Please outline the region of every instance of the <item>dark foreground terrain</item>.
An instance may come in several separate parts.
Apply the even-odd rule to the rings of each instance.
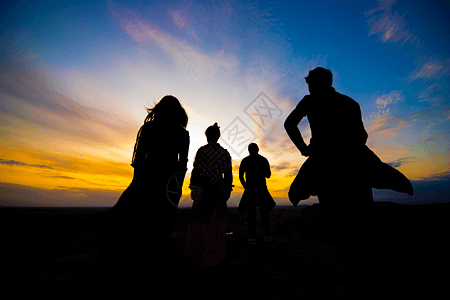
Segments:
[[[302,210],[291,208],[275,208],[271,214],[273,241],[269,243],[262,242],[262,227],[258,227],[260,238],[257,245],[248,245],[245,219],[235,210],[230,210],[226,230],[227,261],[215,274],[196,268],[183,254],[185,233],[188,223],[189,209],[178,209],[172,237],[172,248],[168,276],[157,291],[141,295],[140,299],[162,299],[189,298],[197,299],[339,299],[333,295],[333,285],[346,283],[345,271],[325,232],[319,205],[313,205]],[[0,208],[2,265],[2,299],[32,299],[40,297],[47,299],[112,299],[116,294],[107,290],[111,288],[103,282],[103,275],[96,262],[99,244],[98,238],[104,209],[34,209]],[[376,206],[377,218],[382,239],[383,259],[382,287],[385,299],[448,299],[450,248],[449,241],[450,203],[422,205],[401,205],[377,202]]]

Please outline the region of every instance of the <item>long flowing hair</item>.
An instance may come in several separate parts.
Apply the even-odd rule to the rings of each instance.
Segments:
[[[174,126],[178,125],[185,129],[187,125],[188,121],[188,117],[186,112],[179,101],[176,97],[170,95],[166,95],[156,104],[151,108],[147,108],[147,115],[144,121],[144,125],[149,122],[156,122],[165,124],[170,126]],[[139,149],[141,143],[139,142],[141,133],[144,126],[141,126],[137,136],[132,159],[132,165],[134,165],[135,159]]]

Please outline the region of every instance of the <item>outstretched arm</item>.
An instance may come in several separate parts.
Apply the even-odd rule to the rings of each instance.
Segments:
[[[308,147],[304,141],[299,129],[298,130],[298,125],[303,118],[307,113],[298,105],[290,114],[286,119],[284,125],[286,131],[288,135],[292,141],[299,150],[303,156],[308,156],[310,155]]]

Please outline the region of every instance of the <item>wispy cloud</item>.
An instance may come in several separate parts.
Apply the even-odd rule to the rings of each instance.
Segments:
[[[175,26],[183,31],[193,38],[194,40],[199,41],[200,41],[200,39],[196,31],[195,31],[193,22],[194,18],[190,12],[190,10],[189,6],[184,4],[178,7],[169,10],[169,16],[172,21],[173,25]]]
[[[370,125],[367,128],[369,135],[376,134],[380,134],[385,138],[394,136],[398,132],[404,128],[411,126],[411,125],[407,120],[400,116],[392,115],[392,109],[400,102],[404,101],[404,97],[403,92],[395,90],[387,94],[382,95],[375,100],[376,110],[373,114],[370,115],[369,122]]]
[[[5,206],[38,207],[67,207],[100,206],[105,206],[112,207],[116,202],[120,195],[120,192],[108,190],[97,190],[74,188],[69,189],[65,188],[49,189],[39,188],[15,184],[11,184],[0,182],[0,189],[2,197],[0,199],[0,207]]]
[[[187,21],[187,16],[185,12],[181,10],[171,10],[169,13],[175,25],[176,26],[181,29],[182,29],[188,26],[189,24],[188,19]]]
[[[382,115],[388,113],[389,111],[389,106],[394,105],[398,102],[403,100],[405,98],[404,97],[401,91],[399,91],[395,90],[386,95],[381,96],[376,99],[377,113],[378,115]]]
[[[271,166],[271,169],[276,172],[283,171],[287,169],[290,169],[291,164],[290,163],[286,161],[283,161],[275,165]]]
[[[419,102],[426,102],[434,106],[439,106],[444,102],[444,98],[441,93],[442,86],[438,83],[436,81],[432,83],[427,85],[426,86],[426,87],[416,95]]]
[[[376,134],[381,134],[385,138],[389,138],[397,134],[401,130],[405,128],[412,126],[408,121],[399,116],[382,115],[376,118],[372,125],[367,128],[368,133],[369,135]]]
[[[4,136],[9,136],[9,142],[20,140],[32,134],[34,138],[28,140],[28,146],[39,144],[49,152],[48,144],[65,142],[64,149],[71,146],[89,149],[100,152],[114,148],[116,152],[127,151],[125,145],[133,144],[139,125],[131,117],[124,113],[120,115],[111,111],[96,108],[81,104],[61,94],[41,80],[47,76],[35,70],[23,71],[12,65],[4,65],[0,70],[0,78],[3,87],[0,92],[0,110],[3,114]]]
[[[191,45],[187,41],[179,39],[165,31],[161,29],[156,25],[139,17],[136,13],[130,12],[124,13],[113,7],[112,12],[118,18],[119,23],[123,30],[139,43],[149,42],[153,42],[164,52],[172,56],[175,62],[181,69],[185,73],[186,77],[196,81],[198,74],[213,74],[221,67],[230,70],[238,65],[237,59],[232,55],[223,50],[219,50],[212,54],[206,54],[199,50],[198,46]],[[184,28],[188,24],[185,16],[181,11],[175,11],[170,14],[173,21],[177,27]]]
[[[436,60],[431,60],[424,62],[419,63],[415,70],[411,72],[407,79],[408,82],[412,82],[415,80],[420,79],[429,80],[434,79],[438,79],[442,77],[450,75],[450,59],[443,60],[439,60],[435,59]]]
[[[415,123],[421,123],[426,126],[423,128],[429,128],[433,126],[437,125],[450,120],[450,106],[445,107],[429,107],[423,108],[415,112],[410,115],[411,121]]]
[[[18,161],[12,160],[8,160],[0,159],[0,164],[3,164],[11,166],[21,166],[34,167],[41,168],[52,169],[52,167],[45,165],[33,164],[29,164]]]
[[[364,15],[368,18],[367,23],[369,24],[370,30],[369,35],[377,35],[383,43],[390,42],[400,42],[403,44],[408,41],[412,44],[419,45],[420,41],[418,39],[410,30],[407,26],[407,23],[404,16],[400,16],[397,12],[392,12],[392,7],[395,3],[395,0],[378,0],[379,7],[367,11]]]
[[[386,163],[392,167],[397,168],[403,165],[408,163],[412,163],[414,161],[414,157],[407,157],[405,158],[401,158],[394,161],[393,161]]]
[[[447,135],[450,136],[450,131],[446,131],[448,132],[440,132],[431,136],[427,138],[424,142],[429,142],[437,140],[438,138],[439,137]],[[450,117],[450,114],[449,115]]]
[[[432,175],[427,177],[423,177],[422,180],[450,180],[450,171],[446,171],[448,172],[444,172]]]

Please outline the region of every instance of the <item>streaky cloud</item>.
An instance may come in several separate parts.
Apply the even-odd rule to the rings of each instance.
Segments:
[[[45,136],[36,136],[35,141],[59,139],[76,144],[109,146],[116,149],[126,140],[131,145],[139,127],[129,115],[119,115],[113,112],[83,105],[70,98],[63,95],[46,85],[43,79],[45,75],[32,68],[26,72],[16,67],[12,63],[0,67],[0,77],[3,87],[1,93],[0,111],[10,118],[6,122],[5,130],[12,132],[14,138],[27,135],[27,129],[23,126],[17,126],[16,123],[26,124],[28,129],[33,128],[42,128],[42,132],[46,132]]]
[[[419,79],[427,80],[438,79],[442,77],[449,76],[450,74],[450,59],[443,60],[437,59],[432,59],[425,62],[420,62],[414,71],[413,70],[407,78],[406,78],[409,83]]]
[[[400,16],[398,12],[392,13],[392,7],[396,2],[393,0],[378,0],[379,7],[372,9],[365,13],[365,17],[368,18],[367,23],[369,24],[370,30],[369,36],[372,35],[377,35],[383,43],[390,42],[402,42],[404,45],[408,40],[412,44],[419,45],[420,43],[419,39],[412,33],[410,31],[404,16]]]
[[[86,189],[66,188],[48,189],[32,187],[18,184],[11,184],[0,182],[0,207],[4,206],[21,207],[99,207],[103,206],[110,207],[114,205],[120,195],[120,192],[106,189],[97,189],[99,190]]]
[[[416,124],[420,124],[424,126],[428,129],[435,127],[440,131],[443,123],[450,121],[450,106],[443,107],[439,106],[434,106],[432,107],[426,107],[414,112],[409,115],[409,119]]]
[[[12,160],[8,160],[0,159],[0,164],[3,164],[11,166],[22,166],[33,167],[49,169],[53,169],[52,167],[45,165],[33,164],[29,164],[18,161]]]
[[[445,172],[438,173],[427,177],[422,177],[422,180],[450,180],[450,171],[447,171]]]
[[[423,177],[419,180],[411,180],[415,192],[413,197],[407,196],[408,195],[386,190],[381,190],[373,189],[374,199],[378,200],[389,201],[401,204],[414,204],[437,203],[450,202],[450,171],[435,174],[427,177]]]
[[[272,166],[271,164],[271,169],[274,171],[282,171],[287,169],[290,168],[290,163],[286,161],[283,161],[277,164]]]
[[[380,115],[379,117],[375,119],[374,123],[367,128],[368,135],[380,134],[383,138],[389,138],[394,136],[403,129],[411,126],[411,123],[399,116]]]
[[[401,91],[399,91],[395,90],[386,95],[383,95],[376,99],[376,103],[378,111],[382,111],[389,107],[387,106],[393,105],[400,101],[404,100],[404,97]]]
[[[233,55],[226,53],[223,49],[217,51],[212,55],[206,54],[199,50],[199,47],[191,45],[186,41],[179,39],[140,17],[135,12],[129,11],[125,13],[116,9],[112,9],[113,14],[118,18],[120,25],[125,32],[136,41],[140,43],[149,42],[153,42],[163,51],[171,56],[175,62],[185,74],[188,79],[196,80],[199,74],[213,74],[221,67],[230,70],[238,65],[238,61]],[[179,25],[185,23],[180,14],[176,19]]]
[[[426,139],[424,142],[429,142],[434,141],[440,136],[445,135],[449,135],[450,137],[450,131],[446,132],[441,132],[433,135]]]
[[[405,164],[410,163],[414,161],[414,157],[408,157],[404,158],[401,158],[394,161],[393,161],[386,163],[392,167],[397,168]]]

